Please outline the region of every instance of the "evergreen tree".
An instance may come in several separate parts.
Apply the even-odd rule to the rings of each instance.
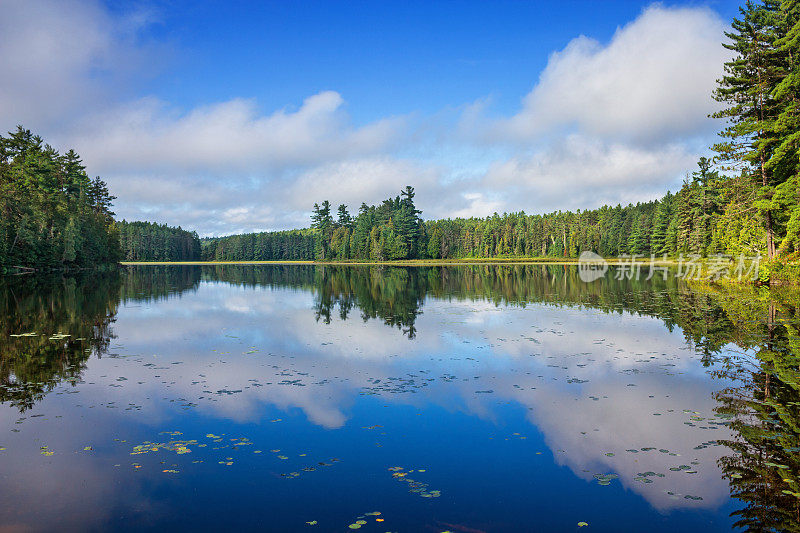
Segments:
[[[321,205],[314,204],[312,219],[312,227],[318,231],[319,236],[316,253],[317,257],[323,261],[329,258],[330,239],[333,228],[333,219],[331,215],[330,202],[326,199]]]
[[[800,252],[800,158],[797,154],[800,150],[800,103],[798,99],[800,95],[800,0],[785,0],[781,2],[782,22],[782,36],[775,42],[786,63],[785,75],[772,92],[772,96],[779,106],[779,112],[775,125],[775,130],[780,140],[768,165],[770,169],[778,178],[771,208],[785,229],[785,235],[779,246],[778,254],[787,253],[791,248]]]
[[[672,216],[672,206],[673,196],[668,192],[666,196],[659,202],[656,212],[651,240],[651,253],[660,255],[668,253],[668,233]]]
[[[116,225],[119,234],[123,260],[130,261],[197,261],[201,259],[201,244],[197,233],[184,230],[179,227],[173,227],[147,222],[127,222],[123,220]]]
[[[12,267],[53,268],[90,267],[96,265],[116,262],[119,257],[119,237],[114,224],[111,206],[114,199],[100,178],[90,181],[78,155],[72,150],[62,155],[29,130],[20,126],[6,137],[0,135],[0,238],[0,271]]]
[[[715,146],[720,158],[730,164],[732,168],[744,168],[759,185],[759,196],[756,206],[763,217],[766,231],[766,246],[768,257],[772,260],[776,251],[772,199],[778,177],[768,163],[780,141],[775,123],[781,110],[773,95],[785,74],[784,54],[779,50],[777,44],[781,39],[781,14],[778,4],[773,0],[766,0],[757,4],[749,0],[740,10],[741,18],[734,19],[731,31],[725,33],[731,42],[723,45],[737,55],[725,64],[725,74],[719,81],[714,97],[728,107],[713,116],[726,119],[728,124],[720,135],[727,139]]]
[[[350,228],[352,224],[352,218],[347,209],[347,205],[341,204],[338,208],[338,215],[337,224],[341,227],[346,227]]]

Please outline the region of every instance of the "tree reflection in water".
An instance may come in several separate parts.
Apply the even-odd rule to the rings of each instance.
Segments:
[[[488,301],[498,306],[543,305],[593,308],[608,313],[628,313],[659,318],[670,331],[680,327],[688,343],[694,346],[712,375],[727,384],[716,396],[716,411],[735,433],[734,439],[719,442],[731,451],[719,461],[734,498],[742,503],[735,513],[738,527],[759,531],[800,531],[800,289],[688,284],[673,277],[618,281],[611,270],[605,278],[589,284],[581,282],[575,267],[544,265],[429,267],[326,266],[222,266],[194,267],[134,267],[106,273],[83,273],[73,276],[3,278],[0,283],[0,400],[25,412],[62,381],[78,383],[90,357],[107,357],[118,307],[128,302],[178,298],[183,292],[197,290],[201,282],[221,282],[240,286],[293,288],[313,293],[313,313],[319,323],[329,324],[334,320],[377,320],[390,327],[399,329],[413,341],[426,299]]]

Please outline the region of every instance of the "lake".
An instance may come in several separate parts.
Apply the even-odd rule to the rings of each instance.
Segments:
[[[617,280],[614,268],[592,283],[582,282],[574,265],[414,267],[227,266],[144,266],[65,277],[10,277],[0,281],[0,531],[185,530],[486,532],[505,531],[728,531],[735,527],[774,530],[798,528],[800,457],[800,388],[797,377],[800,343],[797,290],[689,283],[674,276]]]

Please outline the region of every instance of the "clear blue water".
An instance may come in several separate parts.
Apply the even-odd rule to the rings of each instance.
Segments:
[[[719,531],[730,530],[741,503],[735,499],[717,461],[732,451],[716,441],[736,437],[716,411],[715,393],[732,383],[712,376],[693,337],[679,321],[688,288],[617,282],[612,279],[585,285],[564,270],[466,267],[443,269],[390,269],[299,267],[143,267],[120,272],[45,283],[10,281],[3,286],[4,392],[0,415],[0,531],[100,530],[305,531]]]

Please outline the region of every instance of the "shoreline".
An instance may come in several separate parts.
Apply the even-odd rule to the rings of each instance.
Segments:
[[[578,258],[532,258],[495,258],[423,259],[387,261],[325,261],[305,260],[241,261],[124,261],[119,263],[120,266],[213,266],[237,265],[246,266],[272,265],[345,266],[427,267],[466,266],[575,266],[582,264]],[[795,262],[785,264],[777,270],[768,263],[762,262],[759,277],[743,280],[717,279],[712,281],[719,283],[740,283],[760,285],[800,285],[800,264]],[[656,260],[651,262],[650,258],[637,258],[634,262],[629,258],[605,258],[606,267],[642,268],[650,266],[660,268],[699,268],[698,274],[702,275],[717,271],[720,265],[713,265],[708,258],[698,260],[690,267],[687,262],[672,258]],[[595,268],[601,265],[591,263],[584,263]],[[768,273],[766,278],[761,270],[766,267]],[[735,267],[731,262],[729,269]]]
[[[27,269],[23,271],[0,270],[0,277],[26,277],[44,273],[87,271],[97,270],[104,271],[117,267],[140,266],[279,266],[363,266],[404,267],[509,266],[577,266],[584,264],[591,269],[603,268],[601,263],[589,262],[583,263],[577,258],[490,258],[426,259],[374,261],[354,261],[279,260],[253,261],[124,261],[95,268],[69,269]],[[651,262],[650,258],[638,258],[634,261],[625,257],[605,258],[605,267],[644,268],[651,266],[657,268],[699,268],[697,272],[702,278],[717,283],[749,284],[773,286],[788,285],[800,285],[800,263],[796,262],[782,264],[778,269],[768,263],[761,263],[761,268],[768,267],[768,278],[761,274],[759,279],[733,280],[724,276],[718,279],[707,278],[703,275],[718,271],[719,266],[710,264],[709,258],[696,260],[691,267],[687,262],[672,258],[656,260]]]
[[[539,258],[476,258],[474,259],[418,260],[374,261],[332,261],[296,260],[244,261],[121,261],[120,265],[127,266],[162,265],[160,266],[177,265],[295,265],[346,266],[451,266],[474,265],[578,265],[580,261],[576,258],[561,258],[557,259]],[[622,264],[640,266],[651,265],[650,261],[637,261],[632,263],[626,259],[610,258],[606,260],[609,265],[617,265]],[[653,263],[659,265],[678,265],[679,261],[669,260],[660,260]]]

